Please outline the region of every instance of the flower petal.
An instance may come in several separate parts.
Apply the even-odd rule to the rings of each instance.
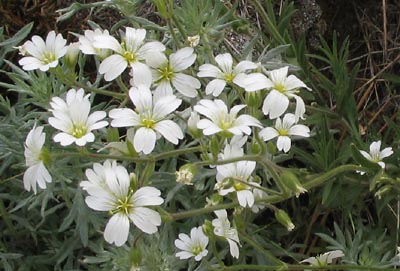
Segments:
[[[137,130],[135,135],[134,136],[134,142],[133,140],[134,147],[137,152],[143,151],[144,154],[148,154],[152,152],[155,146],[156,140],[156,133],[151,129],[144,127],[142,127]]]
[[[128,240],[129,230],[130,223],[128,217],[125,215],[120,213],[116,213],[111,217],[106,226],[104,233],[104,237],[107,242],[111,244],[113,243],[117,246],[122,246]]]

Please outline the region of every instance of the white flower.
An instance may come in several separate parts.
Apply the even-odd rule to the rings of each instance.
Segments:
[[[133,139],[133,143],[134,147],[137,152],[143,151],[144,154],[148,154],[152,152],[155,146],[156,140],[160,134],[167,140],[173,144],[178,144],[178,140],[183,138],[183,133],[181,129],[176,123],[171,120],[168,120],[167,117],[178,108],[182,101],[173,95],[158,97],[153,97],[149,88],[142,84],[137,87],[130,88],[129,94],[130,98],[135,106],[135,111],[127,108],[115,109],[111,110],[109,114],[110,118],[112,118],[111,126],[116,127],[136,127],[137,129]]]
[[[238,234],[236,229],[231,227],[230,223],[227,217],[227,213],[225,209],[220,210],[214,211],[218,218],[214,219],[212,222],[212,224],[214,228],[214,234],[221,237],[225,238],[228,242],[230,247],[230,252],[232,256],[233,257],[238,259],[239,257],[239,249],[238,245],[240,245]]]
[[[58,97],[54,97],[50,103],[51,107],[50,110],[54,116],[49,118],[49,124],[55,128],[62,131],[54,136],[54,142],[59,142],[63,146],[67,146],[73,143],[79,146],[83,146],[88,142],[93,142],[95,138],[92,132],[94,130],[102,128],[108,125],[108,121],[99,121],[106,117],[106,113],[103,111],[96,111],[89,115],[91,107],[89,100],[89,94],[84,97],[84,90],[82,89],[76,90],[71,88],[66,95],[66,101]]]
[[[170,55],[168,60],[163,54],[157,54],[149,55],[146,63],[152,68],[153,80],[157,85],[156,92],[161,92],[157,95],[173,95],[173,87],[183,95],[192,98],[197,96],[197,91],[201,86],[200,81],[192,76],[183,73],[181,72],[192,65],[196,59],[196,54],[193,53],[193,48],[187,47],[181,49]]]
[[[106,58],[109,54],[110,50],[109,49],[105,49],[99,48],[94,46],[95,38],[97,36],[110,36],[108,30],[103,31],[97,28],[98,29],[92,30],[85,30],[84,35],[80,35],[79,38],[79,44],[80,42],[79,48],[84,54],[93,55],[97,55],[102,59]]]
[[[47,36],[45,42],[41,37],[34,35],[31,41],[24,42],[23,49],[28,56],[24,57],[18,61],[20,65],[22,65],[24,70],[32,70],[39,69],[42,71],[46,71],[57,66],[59,59],[65,55],[67,51],[66,41],[61,34],[57,34],[53,31],[50,31]]]
[[[44,159],[46,159],[46,154],[43,149],[43,147],[45,140],[45,133],[43,133],[43,126],[34,127],[28,134],[25,143],[25,149],[24,154],[26,161],[26,165],[28,168],[25,172],[23,177],[24,187],[28,192],[32,189],[35,195],[37,191],[36,184],[38,184],[40,188],[45,189],[46,187],[46,182],[49,183],[53,180],[52,179],[49,173],[44,164]]]
[[[160,52],[165,51],[165,46],[161,43],[156,41],[144,43],[146,33],[146,29],[135,29],[127,26],[125,34],[120,44],[114,37],[106,35],[98,35],[94,36],[94,41],[93,46],[96,48],[110,49],[115,52],[102,61],[99,67],[99,73],[104,75],[105,81],[111,81],[118,77],[129,65],[132,69],[133,75],[136,76],[136,71],[140,71],[146,65],[140,62],[145,60],[151,54],[161,54]]]
[[[284,114],[288,107],[290,98],[294,98],[296,101],[296,106],[295,113],[296,119],[300,118],[304,118],[305,108],[304,100],[296,94],[299,88],[306,88],[307,90],[311,90],[300,80],[296,76],[292,75],[287,76],[289,67],[286,66],[269,72],[269,78],[260,73],[250,74],[242,78],[240,85],[247,91],[255,91],[263,89],[269,89],[270,91],[264,101],[262,109],[264,114],[269,116],[270,119],[274,119],[279,117]]]
[[[217,173],[216,177],[217,183],[214,188],[218,191],[219,195],[224,196],[232,192],[236,192],[237,198],[241,207],[252,207],[255,201],[254,196],[251,190],[253,188],[246,184],[249,184],[254,186],[258,184],[254,182],[253,183],[251,175],[256,167],[256,162],[252,161],[238,161],[240,162],[231,163],[217,166]]]
[[[339,258],[344,256],[344,253],[340,250],[333,250],[335,251],[330,251],[323,254],[315,257],[311,257],[306,259],[300,262],[302,263],[306,262],[311,264],[313,266],[320,266],[322,267],[332,263],[333,259]]]
[[[190,238],[187,234],[181,233],[179,235],[179,239],[175,239],[175,246],[182,251],[176,253],[176,257],[178,257],[181,259],[187,259],[193,256],[196,261],[199,261],[208,254],[208,250],[206,248],[210,239],[205,235],[201,226],[192,228],[190,234]]]
[[[383,151],[380,150],[381,146],[381,141],[375,141],[371,143],[370,148],[369,147],[370,151],[368,154],[366,151],[360,150],[360,153],[368,160],[372,162],[377,163],[380,167],[384,169],[385,168],[385,164],[382,160],[387,157],[391,156],[393,153],[392,147],[388,147],[382,150]]]
[[[86,172],[87,181],[83,181],[80,185],[90,194],[86,197],[85,202],[90,208],[99,211],[106,211],[112,214],[105,228],[104,235],[105,240],[109,243],[115,243],[116,246],[122,246],[128,239],[130,224],[130,220],[143,232],[150,234],[157,232],[157,227],[161,225],[161,218],[158,212],[145,207],[150,206],[156,206],[161,204],[165,201],[160,197],[161,193],[157,188],[145,186],[135,191],[130,187],[131,179],[135,178],[134,174],[129,175],[126,169],[115,162],[106,161],[104,165],[98,164],[94,165],[93,170],[89,169]]]
[[[261,138],[265,141],[270,140],[278,136],[277,142],[277,146],[278,150],[286,152],[290,151],[291,145],[291,141],[290,136],[294,136],[309,137],[310,129],[306,126],[301,124],[297,124],[296,116],[290,113],[286,113],[282,122],[280,118],[277,118],[274,128],[270,127],[267,127],[261,130],[259,134]]]
[[[194,106],[194,110],[209,119],[202,119],[198,122],[197,127],[203,130],[203,135],[212,135],[220,132],[225,133],[229,135],[240,135],[244,134],[248,135],[252,132],[250,126],[261,127],[261,123],[256,119],[252,116],[246,114],[236,117],[239,111],[246,107],[246,105],[235,105],[228,113],[228,109],[226,105],[223,101],[218,99],[213,101],[205,99],[199,101],[197,105]]]
[[[211,94],[215,97],[219,96],[225,87],[227,83],[233,83],[239,85],[238,83],[243,74],[248,70],[254,69],[258,67],[257,64],[250,61],[240,61],[233,69],[233,61],[232,56],[228,53],[224,54],[216,55],[215,60],[219,67],[211,64],[204,64],[199,67],[198,77],[210,77],[215,78],[207,84],[206,89],[206,94]]]

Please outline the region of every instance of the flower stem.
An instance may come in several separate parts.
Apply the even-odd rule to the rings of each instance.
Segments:
[[[234,202],[228,203],[210,206],[208,207],[197,209],[171,214],[170,213],[170,218],[175,221],[204,214],[210,213],[216,210],[224,209],[228,209],[236,207],[238,204],[237,200]]]

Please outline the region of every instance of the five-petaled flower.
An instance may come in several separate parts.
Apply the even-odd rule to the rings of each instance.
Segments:
[[[111,81],[118,77],[128,66],[132,68],[133,76],[136,76],[135,72],[140,70],[147,66],[140,61],[145,61],[149,54],[156,54],[161,55],[161,52],[165,50],[165,46],[160,42],[156,41],[144,43],[146,33],[146,29],[137,29],[129,27],[126,27],[125,35],[121,42],[109,35],[95,35],[93,46],[96,48],[110,49],[116,53],[111,55],[102,61],[99,67],[99,73],[104,75],[105,81]]]
[[[134,147],[137,152],[143,151],[144,154],[148,154],[152,152],[155,146],[156,140],[161,135],[170,142],[174,144],[178,144],[178,140],[183,138],[183,133],[181,129],[176,123],[171,120],[168,120],[167,117],[178,108],[182,101],[183,100],[177,99],[175,95],[159,96],[153,97],[149,87],[144,84],[141,84],[137,87],[132,87],[129,92],[129,96],[135,106],[135,111],[127,108],[112,109],[108,115],[113,119],[110,126],[117,127],[137,127],[133,140],[132,139]]]
[[[215,97],[219,96],[225,87],[227,83],[232,83],[238,85],[242,75],[248,70],[257,69],[258,65],[250,61],[240,61],[233,69],[233,61],[232,56],[228,53],[224,54],[216,55],[215,60],[219,67],[211,64],[204,64],[199,67],[199,71],[197,75],[200,77],[210,77],[215,78],[207,84],[206,89],[206,95],[211,94]]]
[[[67,146],[73,143],[79,146],[83,146],[88,142],[94,142],[95,137],[92,131],[102,128],[108,125],[108,121],[100,121],[106,117],[106,112],[102,111],[96,111],[89,115],[91,107],[89,99],[90,94],[84,96],[84,90],[82,89],[77,90],[71,89],[67,92],[65,100],[55,96],[50,103],[53,117],[50,117],[48,121],[50,125],[57,129],[62,131],[53,138],[55,142],[59,142],[63,146]]]
[[[25,143],[25,149],[24,154],[26,161],[26,165],[28,168],[25,172],[23,177],[24,187],[28,192],[32,189],[36,195],[37,190],[36,185],[37,183],[40,188],[45,189],[46,187],[46,183],[50,183],[52,179],[48,171],[45,166],[45,164],[47,157],[46,152],[43,147],[45,140],[45,133],[43,133],[43,126],[39,126],[33,128],[28,134]]]
[[[360,153],[368,160],[372,162],[377,163],[380,167],[384,169],[385,168],[385,164],[382,160],[387,157],[391,156],[393,153],[392,147],[388,147],[382,150],[383,151],[380,150],[381,146],[381,141],[373,141],[369,147],[370,151],[368,154],[365,150],[360,150]]]
[[[189,47],[185,47],[171,54],[168,59],[162,54],[157,54],[149,55],[147,59],[147,63],[152,69],[153,80],[157,86],[156,89],[157,95],[162,95],[164,96],[173,94],[173,88],[183,95],[192,98],[197,96],[197,91],[201,86],[200,81],[192,76],[182,73],[186,69],[192,65],[196,59],[196,54],[193,53],[193,48]]]
[[[22,45],[21,49],[26,56],[19,60],[19,64],[22,65],[24,70],[32,70],[39,69],[42,71],[46,71],[57,66],[60,58],[66,54],[67,50],[66,41],[60,33],[56,35],[55,31],[50,31],[47,36],[45,42],[41,37],[34,35],[31,41],[27,41]]]
[[[226,105],[223,101],[218,99],[213,101],[205,99],[199,101],[197,105],[194,106],[194,110],[208,119],[202,119],[197,123],[197,127],[203,130],[203,135],[212,135],[220,132],[228,137],[232,135],[240,135],[244,134],[248,135],[251,134],[251,130],[250,126],[253,126],[261,128],[261,123],[257,119],[250,115],[244,114],[237,116],[240,110],[246,107],[246,105],[237,105],[231,108],[229,113]]]
[[[296,116],[290,113],[284,114],[283,121],[279,118],[276,119],[275,127],[267,127],[261,130],[259,134],[261,138],[265,141],[270,140],[278,136],[277,142],[277,146],[278,150],[286,152],[290,151],[291,145],[291,141],[290,136],[310,137],[310,129],[306,126],[301,124],[297,124]]]
[[[304,84],[300,79],[293,75],[287,76],[289,67],[287,66],[282,68],[270,71],[268,77],[260,73],[255,73],[247,75],[241,78],[240,86],[241,86],[247,91],[255,91],[263,89],[267,89],[270,90],[264,101],[262,110],[265,115],[269,115],[269,119],[275,119],[284,114],[288,107],[290,98],[294,98],[296,101],[296,106],[295,113],[296,119],[300,118],[304,118],[305,108],[304,102],[300,96],[296,95],[299,88],[311,89]]]
[[[161,218],[158,212],[146,207],[148,206],[156,206],[161,204],[165,201],[160,197],[161,193],[158,189],[149,186],[145,186],[135,190],[131,187],[131,183],[136,177],[133,173],[129,174],[125,168],[115,162],[105,161],[103,165],[95,163],[93,169],[86,169],[86,176],[89,181],[82,181],[80,185],[88,192],[89,196],[86,197],[85,202],[91,208],[97,211],[107,211],[112,214],[104,230],[104,238],[109,243],[115,243],[116,246],[122,246],[128,239],[130,224],[130,220],[142,231],[149,234],[157,233],[157,227],[161,225]]]
[[[210,239],[205,235],[201,226],[192,228],[190,234],[190,238],[187,234],[181,233],[179,235],[179,239],[175,239],[175,246],[182,251],[176,253],[176,257],[178,257],[181,259],[187,259],[193,257],[197,261],[199,261],[208,254],[207,246]]]

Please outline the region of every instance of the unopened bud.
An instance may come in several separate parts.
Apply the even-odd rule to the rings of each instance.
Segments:
[[[295,174],[290,171],[286,170],[280,176],[283,183],[291,192],[295,193],[296,197],[299,197],[300,194],[307,192],[307,190],[303,187]]]
[[[139,248],[134,247],[134,248],[131,249],[129,257],[130,258],[131,268],[130,270],[137,270],[137,266],[138,268],[141,264],[142,254]]]
[[[80,43],[78,42],[74,42],[76,43],[72,43],[68,46],[67,51],[64,57],[65,63],[69,68],[73,69],[75,66],[77,62],[79,53],[80,52],[79,47]]]
[[[245,95],[246,100],[246,104],[250,107],[259,108],[261,105],[263,100],[261,96],[260,91],[253,91],[249,92],[246,92],[246,97]]]
[[[254,140],[251,144],[251,153],[254,154],[259,154],[261,152],[262,148],[258,142]]]
[[[287,228],[288,231],[292,231],[295,227],[295,226],[288,215],[284,210],[280,209],[279,208],[276,212],[275,210],[275,217],[280,224]]]
[[[212,222],[206,219],[204,222],[203,226],[202,227],[204,234],[208,236],[212,236],[213,234],[213,227]]]
[[[130,188],[134,189],[135,190],[136,190],[137,184],[137,177],[135,173],[131,173],[129,174],[130,180]]]
[[[214,158],[218,157],[218,155],[220,151],[220,146],[219,141],[217,137],[218,136],[214,136],[211,138],[210,145],[210,149],[211,153]]]
[[[201,130],[197,128],[197,124],[200,120],[200,117],[198,113],[194,111],[192,111],[188,120],[188,130],[190,134],[193,138],[199,138],[202,136],[202,132]]]

